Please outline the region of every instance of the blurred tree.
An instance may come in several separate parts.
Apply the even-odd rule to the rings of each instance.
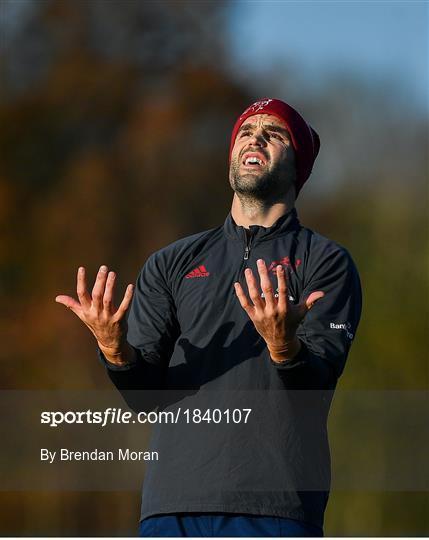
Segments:
[[[3,214],[4,236],[0,270],[5,298],[13,298],[6,331],[11,345],[2,352],[8,359],[3,387],[63,386],[64,366],[36,362],[21,364],[26,356],[48,358],[60,351],[70,368],[66,385],[99,385],[99,366],[84,361],[94,345],[75,320],[75,331],[65,332],[71,321],[52,301],[57,291],[73,289],[75,268],[84,263],[92,272],[102,261],[118,269],[120,286],[134,280],[148,253],[204,224],[218,220],[216,206],[200,204],[205,195],[227,205],[225,133],[236,110],[248,99],[216,66],[212,55],[222,58],[222,46],[206,31],[207,23],[218,24],[222,14],[222,3],[167,2],[163,3],[117,2],[60,2],[28,3],[26,16],[5,45],[2,61],[9,69],[0,109],[0,153],[3,195],[13,202]],[[16,337],[26,327],[26,340]],[[124,237],[133,249],[124,251]],[[45,52],[32,59],[35,48]],[[26,69],[31,56],[32,70]],[[106,40],[105,31],[114,37]]]

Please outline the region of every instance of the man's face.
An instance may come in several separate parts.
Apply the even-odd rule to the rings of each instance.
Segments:
[[[276,116],[265,114],[258,114],[248,118],[243,122],[237,135],[231,156],[230,173],[230,183],[232,188],[237,194],[260,200],[267,200],[284,196],[294,182],[296,177],[295,160],[295,154],[289,132],[283,123]]]

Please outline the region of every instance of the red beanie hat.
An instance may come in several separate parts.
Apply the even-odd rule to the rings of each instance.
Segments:
[[[295,151],[297,176],[296,183],[296,193],[298,194],[303,185],[310,175],[315,160],[318,154],[320,146],[320,140],[318,135],[314,129],[308,124],[296,110],[286,103],[280,100],[269,98],[263,98],[250,105],[241,115],[236,122],[232,132],[229,157],[231,161],[232,151],[238,131],[244,120],[253,115],[260,114],[270,114],[279,118],[287,128],[290,134],[292,140],[292,144]]]

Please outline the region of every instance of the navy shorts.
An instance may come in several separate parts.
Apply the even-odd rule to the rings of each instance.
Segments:
[[[144,537],[323,537],[323,530],[316,526],[292,519],[265,516],[224,514],[207,514],[193,513],[191,514],[168,514],[149,517],[140,522],[139,536]]]

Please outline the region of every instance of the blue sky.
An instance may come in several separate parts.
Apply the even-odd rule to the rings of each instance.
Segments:
[[[303,82],[322,83],[334,74],[345,72],[376,83],[393,82],[411,100],[418,106],[428,107],[428,11],[429,5],[427,1],[363,1],[338,1],[232,0],[228,19],[231,62],[244,78],[262,76],[278,66],[291,66],[293,72]]]

